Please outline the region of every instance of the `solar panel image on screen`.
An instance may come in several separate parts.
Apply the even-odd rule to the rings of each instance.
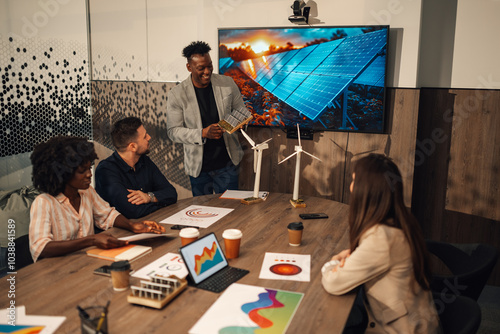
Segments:
[[[335,100],[343,91],[347,86],[350,80],[347,78],[328,76],[321,76],[309,75],[300,86],[300,90],[297,90],[287,98],[285,102],[293,107],[312,120],[315,120],[331,101]]]
[[[258,82],[262,82],[264,77],[266,77],[268,81],[271,76],[272,78],[272,74],[269,74],[269,71],[273,69],[275,65],[279,63],[285,54],[283,53],[279,53],[281,54],[276,54],[264,57],[265,59],[265,65],[257,72],[257,76],[256,81]]]
[[[271,92],[275,95],[279,97],[283,100],[288,103],[287,99],[290,95],[294,94],[297,88],[306,79],[308,75],[304,73],[297,73],[293,72],[286,77],[279,86],[278,86]]]
[[[291,57],[283,57],[289,61],[273,68],[271,72],[275,74],[265,83],[263,87],[304,114],[312,120],[316,119],[330,102],[335,98],[345,89],[348,82],[354,79],[363,68],[368,66],[371,61],[386,43],[381,31],[355,36],[336,43],[325,43],[323,52],[327,52],[328,48],[332,51],[321,64],[319,58],[315,57],[307,58],[318,45],[306,47],[301,49]],[[302,63],[311,67],[316,65],[316,69],[308,76],[308,80],[303,81],[307,75],[295,73],[295,69],[300,67]],[[244,62],[240,62],[239,66],[247,73],[247,68]],[[257,79],[257,83],[262,84]],[[249,76],[253,79],[257,78]]]
[[[385,71],[385,63],[386,61],[385,56],[380,56],[375,59],[361,74],[353,83],[358,84],[370,85],[380,87],[384,87]]]
[[[305,59],[316,46],[314,46],[301,49],[291,58],[284,64],[283,64],[275,74],[263,87],[277,96],[284,99],[281,95],[274,93],[277,86],[281,87],[288,86],[283,88],[288,91],[293,91],[294,87],[287,87],[291,85],[295,84],[296,86],[301,83],[294,80],[287,80],[285,84],[283,82],[291,73],[295,73],[294,71],[297,66]]]
[[[225,57],[227,58],[221,58],[219,61],[219,72],[224,73],[226,69],[230,67],[234,62],[230,57]]]
[[[293,54],[287,53],[282,53],[266,57],[267,65],[263,68],[261,72],[259,72],[255,81],[259,83],[260,85],[264,86],[279,70],[283,66],[285,56],[288,59],[292,57],[295,52]]]
[[[318,45],[303,62],[300,63],[295,70],[296,72],[303,73],[310,73],[314,71],[318,65],[322,63],[329,55],[331,53],[335,50],[336,45],[340,44],[342,42],[338,40],[337,41],[327,42]]]
[[[332,129],[337,128],[358,130],[358,125],[363,129],[383,131],[383,107],[385,92],[386,55],[388,35],[388,26],[368,26],[370,27],[304,28],[269,28],[261,30],[242,29],[247,42],[234,49],[240,53],[248,52],[248,54],[262,50],[263,40],[269,43],[267,54],[241,61],[236,61],[230,68],[239,68],[254,84],[247,92],[244,100],[250,102],[255,100],[258,104],[252,104],[252,112],[265,117],[274,117],[267,113],[267,107],[281,114],[278,120],[286,126],[294,126],[293,122],[309,120],[309,125],[317,129]],[[267,95],[262,94],[266,91],[272,94],[272,101],[258,102],[259,96],[268,99]],[[363,115],[369,115],[366,122]],[[340,126],[339,116],[343,120]],[[346,126],[346,120],[351,123]],[[233,30],[227,34],[234,34]]]
[[[273,74],[271,78],[263,86],[267,91],[271,92],[278,86],[279,86],[289,73],[287,72],[282,71],[278,71],[276,72],[272,72]]]

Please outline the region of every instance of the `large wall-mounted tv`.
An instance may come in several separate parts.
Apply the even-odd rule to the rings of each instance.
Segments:
[[[387,49],[389,26],[330,26],[326,27],[229,28],[218,29],[219,47],[219,73],[232,77],[240,89],[247,108],[253,113],[254,118],[249,125],[293,128],[298,122],[302,128],[317,131],[354,131],[380,133],[384,131],[385,94],[387,61]]]

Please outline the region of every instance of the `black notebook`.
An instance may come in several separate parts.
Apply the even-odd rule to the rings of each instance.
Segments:
[[[250,271],[234,267],[230,267],[222,251],[214,233],[211,233],[185,246],[181,247],[180,253],[188,270],[189,284],[198,288],[215,292],[221,292],[234,282],[238,280]]]

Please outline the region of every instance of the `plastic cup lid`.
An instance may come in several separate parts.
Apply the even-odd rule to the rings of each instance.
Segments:
[[[222,236],[223,236],[224,239],[239,239],[242,237],[242,233],[240,230],[236,229],[228,229],[224,231]]]
[[[293,222],[288,225],[288,229],[293,230],[303,230],[304,228],[302,222]]]
[[[194,238],[199,236],[199,230],[195,228],[189,227],[188,228],[184,228],[180,230],[179,235],[184,238]]]
[[[110,270],[119,271],[125,271],[130,269],[130,264],[128,260],[123,260],[125,261],[119,261],[115,262],[110,265]]]

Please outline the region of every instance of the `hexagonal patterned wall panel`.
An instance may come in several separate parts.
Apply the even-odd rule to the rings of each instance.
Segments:
[[[36,144],[43,142],[56,135],[67,135],[82,136],[92,139],[92,129],[90,103],[90,90],[87,45],[55,39],[32,39],[28,38],[18,39],[0,34],[0,74],[2,84],[0,90],[0,156],[3,157],[32,151]]]

